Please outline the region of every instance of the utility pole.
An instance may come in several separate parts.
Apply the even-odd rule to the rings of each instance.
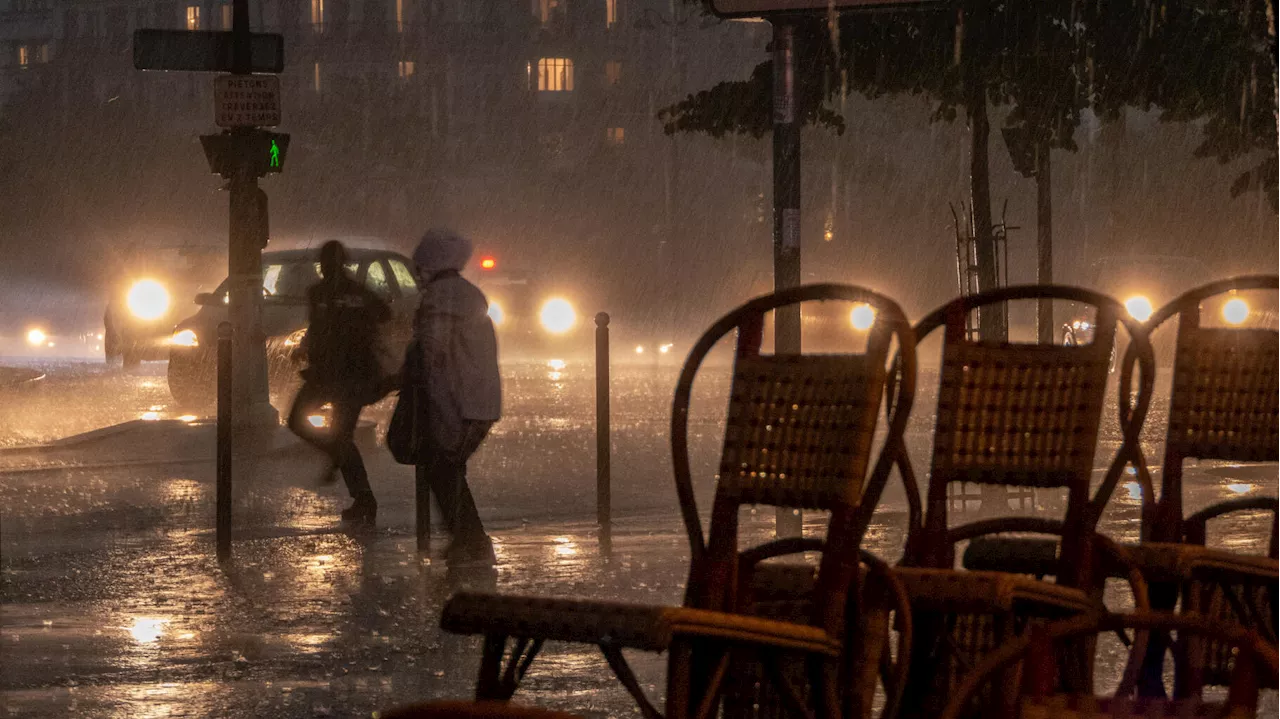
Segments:
[[[797,116],[795,92],[795,25],[789,16],[781,15],[771,20],[773,28],[773,193],[774,215],[773,238],[774,280],[775,292],[797,287],[801,284],[801,245],[800,240],[801,158],[800,125]],[[801,307],[794,304],[774,311],[776,354],[799,354],[801,350]],[[780,537],[800,536],[802,532],[802,517],[798,511],[778,508],[776,512],[776,534]]]

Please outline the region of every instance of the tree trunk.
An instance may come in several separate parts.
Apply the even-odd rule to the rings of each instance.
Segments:
[[[990,202],[989,157],[988,141],[990,132],[984,83],[978,78],[972,77],[974,70],[966,70],[966,101],[969,113],[971,134],[970,163],[970,200],[972,215],[971,235],[976,239],[975,251],[978,273],[978,288],[981,293],[998,287],[997,253]],[[979,310],[979,332],[982,339],[1000,341],[1008,339],[1003,308],[990,306]],[[975,62],[970,58],[970,69]]]
[[[1036,155],[1037,217],[1037,283],[1042,285],[1053,284],[1052,239],[1052,191],[1050,146],[1044,141],[1037,149]],[[1038,341],[1042,344],[1052,344],[1054,336],[1054,328],[1052,300],[1042,299],[1038,301],[1037,316]]]

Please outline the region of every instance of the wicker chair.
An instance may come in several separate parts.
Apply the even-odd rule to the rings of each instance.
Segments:
[[[1157,496],[1143,461],[1136,462],[1142,491],[1142,542],[1128,551],[1147,577],[1154,609],[1172,611],[1180,596],[1183,611],[1205,614],[1251,628],[1274,646],[1277,640],[1277,499],[1273,497],[1243,498],[1222,502],[1183,518],[1182,464],[1188,458],[1246,461],[1276,461],[1280,452],[1278,409],[1280,392],[1280,333],[1274,329],[1201,327],[1201,304],[1235,290],[1277,290],[1279,279],[1273,275],[1236,278],[1215,282],[1188,292],[1154,313],[1146,322],[1150,332],[1177,315],[1178,324],[1171,398],[1160,491]],[[1272,515],[1268,555],[1250,556],[1204,547],[1208,521],[1239,511],[1269,511]],[[1230,680],[1227,646],[1211,641],[1203,643],[1200,653],[1181,657],[1175,664],[1175,696],[1194,696],[1203,684],[1224,685]],[[1145,695],[1163,696],[1162,669],[1166,647],[1163,635],[1152,636],[1139,690]],[[1135,357],[1131,351],[1123,358],[1121,380],[1122,413]],[[1274,689],[1277,678],[1272,674],[1265,684]]]
[[[485,635],[477,698],[509,699],[545,640],[595,644],[647,718],[663,716],[645,696],[622,654],[623,649],[669,652],[666,717],[768,716],[869,717],[878,670],[887,669],[885,716],[892,715],[905,678],[911,627],[904,594],[887,566],[859,549],[861,540],[894,463],[914,395],[914,344],[907,319],[894,301],[866,290],[842,285],[812,285],[754,299],[718,321],[697,342],[686,361],[675,392],[671,432],[676,488],[691,546],[689,579],[683,608],[578,600],[459,593],[445,607],[441,625],[450,632]],[[688,417],[692,386],[703,360],[722,337],[737,330],[737,343],[724,444],[713,507],[709,539],[705,539],[695,499],[688,452]],[[862,355],[760,355],[766,313],[781,307],[820,300],[868,303],[878,314]],[[831,511],[826,539],[787,538],[739,551],[738,515],[743,504]],[[887,438],[870,477],[866,478],[885,380],[889,345],[896,336],[903,359],[904,391],[890,407]],[[764,560],[808,551],[822,551],[819,569],[768,562]],[[889,651],[890,615],[896,611],[900,627],[895,663]],[[516,641],[504,668],[509,637]]]
[[[1160,613],[1095,615],[1033,628],[1028,635],[997,649],[963,680],[941,715],[942,719],[959,719],[975,695],[988,685],[1003,678],[1008,667],[1020,663],[1024,668],[1019,692],[1010,701],[985,714],[993,719],[1187,719],[1251,719],[1257,715],[1260,682],[1263,677],[1275,677],[1279,670],[1275,649],[1253,633],[1231,624],[1191,615],[1178,616]],[[1094,638],[1098,633],[1131,629],[1158,634],[1178,633],[1176,649],[1181,652],[1197,652],[1197,646],[1211,640],[1229,646],[1234,658],[1228,695],[1224,702],[1207,702],[1198,694],[1181,699],[1132,698],[1122,690],[1112,697],[1096,697],[1091,686],[1087,692],[1064,694],[1055,693],[1056,659],[1055,643],[1078,642],[1082,638]]]
[[[902,462],[912,514],[907,556],[896,572],[911,596],[915,641],[903,712],[925,716],[936,715],[966,670],[987,653],[1023,632],[1030,623],[1101,611],[1102,567],[1123,563],[1122,551],[1095,531],[1101,512],[1125,465],[1130,461],[1153,389],[1152,352],[1145,331],[1114,299],[1083,289],[1055,286],[1010,287],[951,301],[916,324],[917,341],[940,327],[944,329],[940,386],[926,512],[922,518],[909,463]],[[1097,331],[1093,343],[1080,346],[1054,346],[967,340],[964,318],[975,309],[1001,302],[1044,298],[1074,301],[1095,307]],[[1124,442],[1095,497],[1088,496],[1116,325],[1125,325],[1143,370],[1136,406],[1123,425]],[[949,528],[949,489],[957,484],[1068,489],[1064,520],[1022,516],[985,519]],[[1003,533],[1054,535],[1054,539],[1013,540],[1042,559],[1029,568],[1010,558],[1027,552],[993,552],[1001,561],[968,564],[979,571],[955,570],[955,544],[965,540],[999,548]],[[1086,681],[1092,669],[1084,647],[1075,652],[1079,660],[1064,680],[1074,684]],[[1146,607],[1144,579],[1135,571],[1128,575],[1139,607]],[[971,709],[978,714],[995,697],[983,696]],[[1055,575],[1054,583],[1025,574]],[[1012,677],[996,686],[1013,687]],[[1114,558],[1101,566],[1101,557]]]

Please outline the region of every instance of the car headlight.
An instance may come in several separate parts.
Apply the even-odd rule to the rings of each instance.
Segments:
[[[1222,308],[1222,314],[1225,321],[1232,325],[1239,325],[1245,322],[1250,313],[1250,309],[1246,301],[1238,297],[1229,300]]]
[[[183,329],[173,334],[169,342],[171,345],[183,347],[199,347],[198,337],[193,329]]]
[[[876,312],[870,305],[863,303],[858,303],[852,309],[850,315],[850,321],[855,330],[864,331],[869,330],[874,324],[876,317]]]
[[[285,338],[284,343],[285,347],[296,347],[302,343],[306,335],[306,328],[302,328],[292,333]]]
[[[47,335],[41,328],[31,328],[26,334],[27,343],[33,346],[41,346],[45,344],[47,339]]]
[[[576,312],[571,304],[563,298],[553,298],[544,303],[540,312],[540,320],[544,329],[554,334],[562,334],[573,328],[577,320]]]
[[[1076,320],[1071,323],[1072,329],[1079,331],[1089,331],[1092,327],[1091,323],[1085,320]]]
[[[498,326],[502,325],[505,319],[505,312],[499,303],[495,301],[491,301],[487,311],[488,316],[494,325]]]
[[[1140,322],[1145,322],[1152,316],[1154,309],[1152,303],[1147,297],[1140,295],[1136,295],[1127,299],[1124,304],[1126,309],[1132,318]]]
[[[155,320],[164,316],[168,311],[170,304],[170,295],[163,285],[157,281],[149,279],[144,279],[136,282],[131,286],[126,296],[126,304],[130,312],[137,318],[143,320]]]

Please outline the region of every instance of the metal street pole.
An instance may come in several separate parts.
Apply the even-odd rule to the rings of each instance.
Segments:
[[[800,206],[800,126],[796,114],[795,87],[795,28],[789,18],[782,16],[771,21],[773,26],[773,192],[774,214],[773,243],[775,292],[799,286],[801,281]],[[800,306],[792,305],[775,311],[775,353],[780,354],[799,354],[801,350]],[[780,509],[776,510],[776,534],[780,537],[801,536],[802,518],[799,511]]]
[[[236,169],[229,180],[230,201],[229,254],[229,314],[235,330],[233,336],[234,406],[233,423],[238,428],[273,426],[278,423],[278,415],[269,403],[266,366],[265,338],[261,322],[262,297],[261,238],[258,228],[259,214],[257,204],[258,188],[251,138],[257,129],[238,127],[231,130],[235,140]],[[232,74],[251,75],[252,63],[248,0],[233,0],[233,61]]]

